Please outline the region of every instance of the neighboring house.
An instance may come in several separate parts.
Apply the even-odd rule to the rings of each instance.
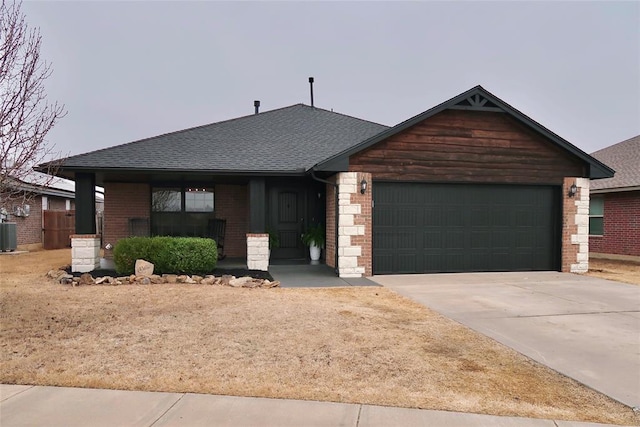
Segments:
[[[616,172],[614,177],[591,182],[591,190],[589,228],[589,241],[590,251],[594,256],[615,255],[640,259],[640,135],[592,153],[593,157],[613,168]]]
[[[105,188],[104,245],[133,234],[211,236],[210,225],[214,219],[226,219],[225,255],[246,258],[249,268],[268,268],[267,231],[279,234],[280,246],[272,250],[271,259],[304,259],[308,254],[299,237],[310,224],[323,223],[327,229],[325,261],[342,277],[395,273],[546,270],[586,272],[588,260],[588,212],[589,180],[614,176],[611,169],[482,88],[478,86],[391,128],[364,120],[301,104],[184,130],[71,157],[64,160],[57,174],[76,181],[77,213],[76,228],[78,247],[92,247],[94,256],[87,260],[79,249],[71,267],[80,271],[98,266],[99,240],[93,220],[93,186],[97,184]]]
[[[74,182],[69,180],[51,176],[38,172],[31,172],[20,180],[13,180],[11,195],[6,194],[0,196],[0,222],[12,222],[16,224],[17,244],[19,249],[25,249],[29,250],[41,248],[67,247],[71,244],[69,239],[55,239],[56,235],[65,226],[73,231],[74,225],[73,218],[75,207],[75,199]],[[102,211],[104,201],[102,195],[96,195],[96,206],[98,211]],[[52,238],[48,241],[44,241],[48,237]],[[47,218],[51,223],[47,225]],[[52,232],[47,235],[47,231]],[[45,231],[46,226],[49,230]],[[66,217],[71,218],[60,219]]]

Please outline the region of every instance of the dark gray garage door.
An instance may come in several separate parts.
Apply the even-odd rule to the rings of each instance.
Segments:
[[[560,188],[550,186],[488,185],[398,183],[376,182],[374,186],[373,233],[373,269],[375,274],[446,272],[556,270],[559,266],[560,220]]]

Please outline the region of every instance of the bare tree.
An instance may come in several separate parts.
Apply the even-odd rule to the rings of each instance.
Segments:
[[[44,84],[52,72],[51,64],[46,62],[40,56],[41,36],[38,28],[28,28],[20,3],[2,1],[0,8],[0,195],[3,198],[27,197],[24,189],[15,183],[27,180],[33,167],[54,155],[52,148],[47,144],[46,135],[66,113],[64,107],[56,102],[52,103],[47,101]],[[48,185],[53,178],[40,179],[35,185]],[[49,162],[49,172],[53,173],[59,162]]]

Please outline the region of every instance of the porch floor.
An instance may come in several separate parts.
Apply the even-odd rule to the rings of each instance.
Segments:
[[[307,260],[307,264],[287,265],[277,264],[269,266],[269,272],[274,279],[281,282],[281,287],[287,288],[310,287],[333,287],[356,286],[380,286],[380,285],[366,278],[341,278],[336,276],[334,269],[324,264],[310,264]]]
[[[334,269],[323,263],[311,264],[309,260],[301,259],[294,259],[290,260],[271,260],[268,271],[275,280],[280,281],[282,288],[304,288],[327,287],[362,286],[380,286],[380,285],[366,278],[341,278],[336,276]],[[218,267],[227,269],[236,268],[246,268],[246,259],[242,258],[227,258],[218,262]]]

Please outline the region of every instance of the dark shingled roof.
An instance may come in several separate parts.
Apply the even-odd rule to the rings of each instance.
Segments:
[[[307,171],[317,163],[342,151],[384,130],[387,126],[301,104],[166,134],[70,157],[64,160],[62,169],[92,169],[204,171],[208,172],[297,173]]]
[[[634,189],[640,189],[640,135],[637,136],[597,151],[591,154],[595,158],[611,167],[616,171],[614,177],[599,180],[591,182],[591,190],[595,192],[599,190],[609,190],[618,189],[621,191],[626,191]]]

